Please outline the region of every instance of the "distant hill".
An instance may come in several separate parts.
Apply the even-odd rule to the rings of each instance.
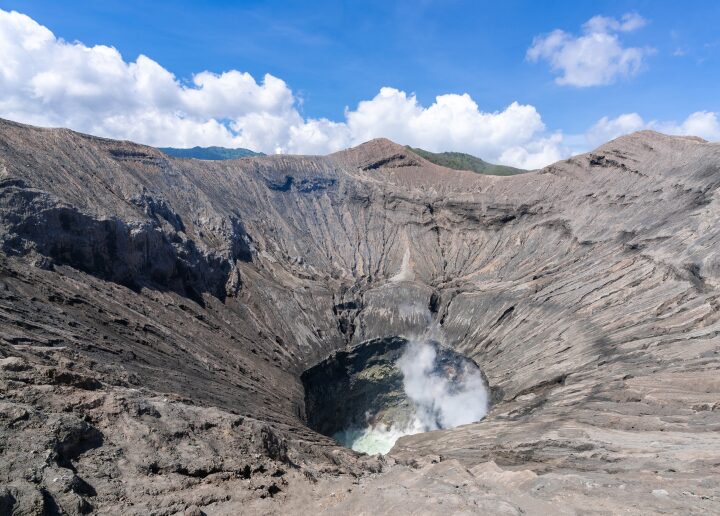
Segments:
[[[458,170],[465,170],[487,175],[509,176],[529,172],[526,170],[508,166],[492,164],[469,154],[457,152],[450,152],[434,153],[418,148],[407,146],[407,148],[427,160],[438,165]]]
[[[418,148],[406,147],[412,151],[432,163],[453,169],[470,171],[482,174],[505,176],[525,173],[527,170],[501,165],[492,164],[469,154],[457,152],[450,152],[434,153]],[[226,160],[265,155],[264,153],[252,151],[244,148],[206,147],[197,146],[192,148],[176,148],[170,147],[158,148],[164,153],[174,157],[185,158],[193,158],[203,160]]]
[[[204,160],[226,160],[257,156],[263,156],[263,153],[255,152],[248,149],[240,148],[227,148],[214,146],[210,147],[201,147],[197,146],[192,148],[174,148],[170,147],[164,148],[159,148],[159,150],[173,157],[188,158],[192,158]]]

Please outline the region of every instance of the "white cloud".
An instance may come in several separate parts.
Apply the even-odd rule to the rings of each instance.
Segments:
[[[619,78],[625,78],[636,74],[642,67],[644,59],[653,49],[633,47],[624,48],[617,33],[637,30],[646,24],[646,20],[636,13],[627,13],[620,20],[596,15],[583,25],[583,35],[575,36],[558,29],[548,34],[536,37],[527,52],[527,58],[534,62],[541,60],[547,61],[553,71],[560,75],[555,79],[556,84],[583,87],[611,84]]]
[[[64,126],[98,135],[130,139],[154,145],[215,145],[244,146],[271,152],[288,146],[291,128],[304,125],[304,121],[297,111],[293,93],[281,79],[267,75],[259,83],[249,74],[233,70],[222,74],[203,72],[193,75],[191,85],[183,84],[156,62],[141,54],[135,62],[125,62],[116,49],[101,45],[90,47],[57,39],[50,31],[25,15],[0,10],[0,109],[0,116],[45,126]]]
[[[422,107],[414,96],[392,88],[382,88],[374,98],[360,102],[354,110],[346,108],[344,121],[336,122],[325,119],[305,119],[298,110],[300,102],[285,82],[269,74],[258,81],[249,74],[234,70],[219,74],[204,71],[194,75],[188,83],[180,81],[170,72],[148,57],[141,55],[133,62],[126,62],[116,49],[101,45],[90,47],[56,38],[49,30],[21,13],[0,11],[0,117],[45,126],[62,126],[97,135],[132,140],[152,145],[193,146],[219,145],[245,147],[266,152],[328,153],[378,137],[387,137],[399,142],[438,151],[451,150],[470,152],[489,160],[520,166],[540,166],[563,156],[560,135],[548,136],[539,112],[532,106],[513,103],[501,111],[483,112],[469,95],[439,95],[430,107]]]
[[[604,116],[583,135],[565,138],[567,142],[575,142],[578,148],[586,149],[593,148],[615,138],[640,130],[649,129],[672,135],[698,136],[710,141],[720,141],[720,123],[719,114],[714,112],[700,111],[691,114],[682,122],[650,120],[646,121],[637,113],[626,113],[612,119]]]
[[[546,138],[542,138],[529,142],[523,146],[516,146],[506,149],[497,160],[497,162],[527,169],[538,169],[555,162],[570,156],[572,152],[565,143],[563,135],[558,132]]]
[[[688,116],[683,122],[679,124],[672,122],[663,122],[651,121],[648,125],[649,128],[668,134],[698,136],[709,141],[720,141],[720,123],[718,112],[698,111]]]
[[[613,119],[607,117],[603,117],[590,128],[584,136],[584,139],[592,146],[597,146],[603,143],[623,135],[646,128],[646,125],[641,116],[636,113],[631,113],[627,114],[623,114]]]
[[[602,33],[611,31],[628,32],[636,30],[646,25],[647,21],[643,17],[636,13],[626,13],[618,20],[609,17],[599,16],[595,16],[589,20],[584,25],[585,31],[589,33]]]
[[[434,151],[452,150],[471,153],[493,162],[528,168],[538,168],[595,146],[622,134],[647,127],[675,134],[694,134],[713,140],[720,139],[718,113],[695,112],[681,123],[645,121],[636,113],[601,119],[584,134],[571,136],[549,131],[535,107],[514,102],[499,111],[484,112],[468,94],[441,94],[428,107],[421,105],[415,95],[384,86],[374,98],[360,102],[354,109],[346,108],[343,121],[306,118],[299,113],[300,101],[284,81],[268,74],[259,81],[249,74],[234,70],[219,74],[203,71],[184,83],[152,59],[142,55],[133,62],[126,62],[116,49],[101,45],[90,47],[56,38],[49,30],[23,14],[0,10],[0,117],[43,126],[61,126],[101,136],[131,140],[152,145],[186,147],[216,145],[248,148],[269,153],[325,154],[380,137]],[[596,16],[586,24],[587,35],[614,38],[616,33],[638,29],[645,21],[637,15],[627,15],[618,20]],[[537,43],[538,48],[564,48],[575,40],[558,30]]]
[[[393,140],[434,151],[452,150],[471,153],[488,160],[516,166],[533,168],[547,164],[560,155],[559,140],[545,141],[545,126],[535,107],[514,102],[503,110],[490,113],[481,111],[469,95],[446,94],[436,97],[435,102],[427,108],[421,106],[414,95],[408,96],[405,92],[385,87],[374,99],[360,102],[355,111],[346,111],[347,124],[354,144],[376,137],[384,136]],[[554,147],[550,153],[548,147]]]

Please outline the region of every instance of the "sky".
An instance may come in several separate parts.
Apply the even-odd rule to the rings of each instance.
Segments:
[[[720,1],[592,1],[386,1],[340,2],[164,1],[0,0],[0,117],[41,126],[62,126],[93,134],[161,146],[222,145],[272,153],[327,154],[380,136],[433,151],[467,151],[489,161],[535,169],[598,145],[622,134],[646,128],[674,134],[691,134],[720,141]]]

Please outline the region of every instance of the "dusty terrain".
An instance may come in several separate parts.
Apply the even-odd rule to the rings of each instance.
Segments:
[[[271,156],[219,162],[173,159],[150,147],[0,121],[0,513],[225,514],[251,513],[306,514],[522,514],[703,514],[720,512],[720,200],[720,144],[644,131],[613,141],[591,152],[518,177],[492,177],[442,168],[385,139],[325,157]],[[484,421],[454,429],[403,437],[387,457],[359,456],[306,427],[302,373],[332,353],[374,339],[422,332],[428,310],[450,347],[480,364],[492,389],[494,404]]]

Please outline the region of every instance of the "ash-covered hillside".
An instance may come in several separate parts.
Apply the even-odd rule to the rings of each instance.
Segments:
[[[720,365],[719,144],[644,131],[612,141],[593,151],[521,176],[499,177],[445,169],[385,139],[324,157],[266,156],[227,161],[176,160],[151,147],[0,121],[0,513],[236,514],[241,513],[411,513],[442,502],[443,512],[530,513],[712,513],[720,508]],[[438,330],[445,346],[479,364],[491,392],[491,409],[480,423],[403,437],[385,457],[358,455],[308,427],[302,374],[339,350],[423,332],[429,324]]]

